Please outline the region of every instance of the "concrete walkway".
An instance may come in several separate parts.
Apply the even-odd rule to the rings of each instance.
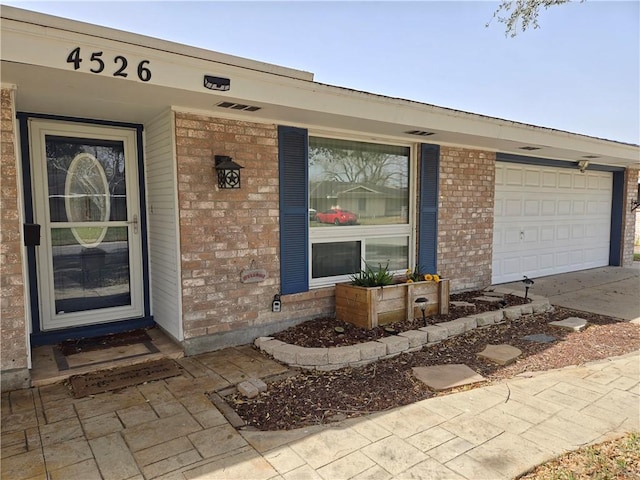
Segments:
[[[208,377],[178,377],[76,400],[61,383],[2,395],[2,479],[126,480],[151,479],[394,479],[509,479],[564,452],[629,431],[640,431],[640,355],[636,352],[621,357],[515,379],[499,384],[426,400],[411,405],[326,427],[315,427],[285,432],[237,432],[202,391],[213,384]],[[191,368],[195,370],[198,357],[191,357]]]
[[[640,352],[580,366],[522,376],[498,384],[434,398],[392,410],[335,424],[283,432],[237,432],[204,393],[229,387],[250,376],[262,377],[284,373],[286,368],[247,346],[176,360],[185,368],[181,376],[75,400],[63,383],[2,393],[1,430],[1,480],[60,479],[68,480],[215,479],[427,479],[510,479],[564,452],[631,431],[640,431]],[[584,292],[589,297],[622,291],[635,299],[618,303],[627,306],[612,313],[611,299],[600,303],[606,314],[627,318],[638,314],[637,273],[627,279],[624,268],[612,273],[605,270],[601,278],[595,271],[585,272],[578,285],[565,279],[536,279],[534,294],[544,295],[546,287],[559,297],[567,296],[561,305],[586,311],[586,303],[571,307],[571,293]],[[603,280],[606,275],[620,276],[616,283]],[[512,288],[522,291],[523,285],[516,283]]]
[[[577,310],[601,314],[625,320],[633,320],[640,321],[640,262],[634,262],[633,266],[628,268],[612,267],[604,267],[587,270],[544,277],[534,279],[535,283],[530,290],[530,293],[548,298],[551,304]],[[511,288],[520,292],[524,291],[524,285],[520,281],[499,285],[503,288]]]

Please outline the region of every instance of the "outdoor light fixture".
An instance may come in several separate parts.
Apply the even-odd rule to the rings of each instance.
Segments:
[[[415,303],[417,307],[421,310],[422,314],[422,317],[424,325],[427,326],[426,317],[425,313],[428,300],[427,298],[423,297],[419,297],[415,299]]]
[[[219,188],[226,189],[240,189],[240,169],[244,167],[232,161],[232,157],[220,155],[215,155],[215,169],[217,173]]]
[[[581,173],[584,173],[585,171],[588,167],[590,163],[588,160],[580,160],[582,161],[578,161],[578,167]]]

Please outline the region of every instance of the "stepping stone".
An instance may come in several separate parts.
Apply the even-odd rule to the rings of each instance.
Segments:
[[[521,350],[515,347],[505,344],[499,345],[489,345],[481,352],[477,354],[477,356],[501,365],[507,365],[515,361],[516,358],[522,354]]]
[[[474,300],[483,302],[492,303],[497,303],[502,302],[503,298],[502,296],[498,297],[490,296],[481,296],[479,297],[475,297]]]
[[[523,340],[532,342],[541,343],[552,343],[558,340],[557,339],[557,338],[553,336],[545,334],[532,334],[534,335],[529,335],[521,338],[523,339]]]
[[[497,292],[493,291],[484,291],[483,294],[488,297],[496,297],[501,299],[505,296],[503,295],[505,294]]]
[[[580,331],[584,329],[588,323],[587,320],[577,317],[571,317],[561,321],[550,322],[549,325],[555,326],[566,330],[575,331]]]
[[[463,301],[450,301],[450,306],[455,307],[471,307],[475,308],[475,304]]]
[[[463,364],[453,364],[449,365],[443,365],[424,367],[412,367],[414,376],[430,388],[434,390],[439,391],[474,383],[485,381],[484,377],[478,374],[467,366]]]

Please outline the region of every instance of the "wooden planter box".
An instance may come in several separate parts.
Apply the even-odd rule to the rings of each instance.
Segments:
[[[336,318],[363,328],[372,328],[394,322],[416,318],[421,318],[422,312],[415,304],[415,299],[419,297],[427,297],[426,315],[441,314],[447,314],[449,307],[449,280],[445,279],[438,282],[428,282],[402,283],[381,287],[362,287],[344,283],[336,285],[335,290],[336,312]]]

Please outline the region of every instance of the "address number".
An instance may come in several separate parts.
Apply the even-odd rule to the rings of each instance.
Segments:
[[[121,55],[116,55],[112,60],[113,66],[112,75],[115,77],[128,77],[129,62],[127,58]],[[107,66],[101,50],[97,52],[92,52],[88,60],[90,65],[89,71],[97,74],[103,72]],[[138,63],[136,70],[137,76],[142,82],[148,82],[151,78],[152,74],[149,68],[150,60],[143,60]],[[80,47],[76,47],[69,54],[66,61],[74,65],[74,70],[79,70],[81,62],[85,61],[82,57]]]

